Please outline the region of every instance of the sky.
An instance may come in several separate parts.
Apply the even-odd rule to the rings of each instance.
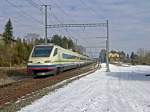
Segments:
[[[132,51],[136,51],[140,48],[150,49],[150,39],[149,35],[150,31],[150,0],[0,0],[0,33],[2,33],[5,25],[9,18],[11,18],[13,26],[14,36],[17,37],[24,37],[28,33],[35,33],[40,34],[41,37],[44,37],[44,11],[40,5],[45,4],[51,5],[51,8],[48,8],[48,24],[76,23],[105,23],[109,19],[110,41],[110,50],[122,50],[129,53]],[[74,40],[78,39],[77,40],[78,44],[82,45],[86,47],[98,47],[105,48],[105,40],[96,38],[97,37],[106,36],[106,27],[97,27],[95,28],[66,28],[52,29],[48,29],[48,37],[52,37],[53,34],[65,35],[70,37]],[[96,52],[99,50],[93,50],[92,51]]]

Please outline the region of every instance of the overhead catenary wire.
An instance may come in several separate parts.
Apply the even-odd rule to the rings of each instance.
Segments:
[[[64,23],[60,20],[59,19],[51,10],[51,14],[60,24],[62,24]],[[69,36],[70,34],[70,39],[71,38],[75,40],[77,39],[71,35],[70,33],[66,28],[65,31],[66,31]],[[50,10],[52,9],[48,9]],[[63,33],[62,31],[61,33]]]
[[[39,10],[42,15],[43,15],[43,11],[41,9],[41,5],[37,3],[32,0],[26,0],[26,3],[27,1],[30,5]]]
[[[40,9],[40,5],[35,2],[32,0],[27,0],[25,1],[29,3],[29,4],[37,9]]]
[[[16,16],[12,17],[14,19],[12,19],[16,24],[18,27],[22,28],[26,27],[24,28],[30,28],[28,27],[32,28],[31,27],[35,29],[41,29],[41,27],[37,27],[31,24],[26,24],[23,22],[22,21],[22,17],[20,16]],[[2,17],[6,17],[5,18],[8,16],[5,16],[7,12],[6,12],[2,9],[0,9],[1,14],[2,12]],[[1,7],[0,6],[0,8],[1,8]]]
[[[87,2],[86,4],[84,0],[78,0],[80,1],[82,5],[86,6],[91,12],[92,14],[97,16],[98,14],[93,8],[88,5],[87,6]]]
[[[30,32],[32,28],[33,29],[35,30],[33,31],[40,33],[38,32],[42,30],[42,27],[40,23],[31,17],[32,16],[28,14],[27,16],[26,13],[23,13],[22,10],[19,10],[24,8],[24,6],[26,7],[26,5],[23,5],[15,4],[15,2],[13,2],[13,3],[7,0],[5,0],[5,4],[9,5],[10,6],[15,9],[15,14],[12,15],[11,18],[8,16],[9,12],[11,12],[11,10],[5,10],[4,8],[0,7],[1,8],[0,12],[2,12],[3,17],[6,18],[10,18],[13,23],[14,28],[17,29],[28,31]],[[30,21],[32,21],[32,24],[34,22],[35,23],[37,23],[35,24],[37,25],[33,24],[32,25]],[[19,16],[16,16],[17,13]],[[22,32],[23,34],[26,32]],[[0,4],[0,5],[4,5],[2,4]],[[24,21],[25,19],[26,21],[26,22]]]
[[[67,17],[69,17],[69,14],[65,12],[65,10],[61,7],[62,6],[58,4],[58,2],[57,2],[54,0],[53,0],[53,4],[56,6],[57,6],[58,9]],[[77,23],[75,20],[75,19],[70,18],[71,22],[73,23]],[[76,34],[78,34],[78,37],[82,37],[81,36],[77,31]],[[87,40],[80,38],[82,40],[87,42]],[[60,4],[64,4],[61,2],[61,0],[59,1]],[[85,4],[84,1],[83,3]],[[87,5],[86,4],[86,6],[87,6]],[[93,11],[94,13],[94,10]],[[95,15],[94,14],[94,16],[95,16]],[[85,28],[84,29],[85,31]],[[68,31],[68,30],[67,29],[67,31]]]
[[[56,3],[57,2],[53,0],[54,5],[58,6],[56,7],[59,8],[62,13],[67,17],[69,17],[68,13],[66,13],[64,9],[59,5]],[[74,19],[70,18],[70,19],[73,23],[77,23],[76,22]],[[66,29],[65,29],[67,33],[69,33],[70,34],[68,30]],[[59,1],[60,3],[62,2],[60,1]],[[76,38],[75,40],[77,40]]]
[[[59,5],[56,3],[57,2],[53,0],[54,5],[58,6],[56,7],[59,8],[62,13],[67,17],[69,17],[68,13],[66,13],[64,9]],[[76,23],[76,21],[74,19],[70,18],[71,22]],[[67,30],[65,31],[69,33],[69,31]],[[63,3],[61,1],[58,2]],[[84,41],[86,41],[85,39]],[[80,38],[80,35],[79,36]],[[76,39],[75,38],[75,40],[76,40]]]
[[[67,17],[69,17],[69,14],[67,13],[66,12],[58,3],[57,1],[57,4],[55,0],[52,0],[54,5],[57,6],[58,9]],[[71,22],[75,23],[76,21],[74,19],[70,18]],[[60,3],[62,2],[60,1],[59,1]]]
[[[38,0],[43,6],[44,4],[41,0]]]
[[[49,16],[52,16],[57,22],[61,24],[62,22],[63,21],[59,20],[59,18],[55,15],[51,9],[50,7],[49,9],[49,13],[48,11]],[[62,30],[61,33],[63,34]]]
[[[20,15],[25,17],[39,24],[43,24],[41,21],[31,15],[27,14],[26,12],[22,10],[13,3],[8,0],[5,0],[9,5],[19,10],[18,14],[19,12],[19,16]]]
[[[69,14],[65,12],[65,10],[59,5],[57,4],[59,3],[55,3],[57,2],[53,0],[53,4],[56,6],[57,6],[58,9],[67,17],[69,17]],[[73,38],[75,39],[73,40],[79,40],[77,38],[73,37],[71,33],[69,32],[67,28],[65,28],[65,31]],[[75,21],[75,19],[70,18],[70,21],[74,23],[78,23]],[[79,36],[77,37],[81,37],[81,35],[78,33],[75,34]],[[87,42],[87,40],[81,39],[83,38],[79,38],[82,40]],[[62,4],[62,2],[60,1],[58,2]],[[63,23],[61,22],[60,22],[61,24]],[[58,20],[58,19],[57,18],[57,20]]]

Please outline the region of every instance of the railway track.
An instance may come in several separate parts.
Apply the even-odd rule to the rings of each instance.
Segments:
[[[0,89],[3,88],[13,85],[17,84],[24,81],[32,79],[32,77],[28,78],[23,78],[19,80],[12,82],[0,85]]]
[[[27,79],[12,83],[6,85],[0,86],[0,109],[4,108],[11,104],[15,102],[20,98],[22,98],[22,97],[30,94],[47,87],[54,85],[67,79],[69,79],[73,77],[78,76],[81,74],[94,70],[95,70],[95,64],[93,65],[94,64],[90,65],[81,68],[75,69],[70,70],[51,77],[43,78],[31,78]]]

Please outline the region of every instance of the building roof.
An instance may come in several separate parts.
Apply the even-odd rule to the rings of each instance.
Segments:
[[[121,56],[117,53],[109,53],[109,57],[112,58],[119,58]]]

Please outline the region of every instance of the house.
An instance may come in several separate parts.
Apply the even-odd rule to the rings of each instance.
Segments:
[[[109,55],[110,62],[118,62],[120,59],[120,55],[116,52],[110,52]]]

